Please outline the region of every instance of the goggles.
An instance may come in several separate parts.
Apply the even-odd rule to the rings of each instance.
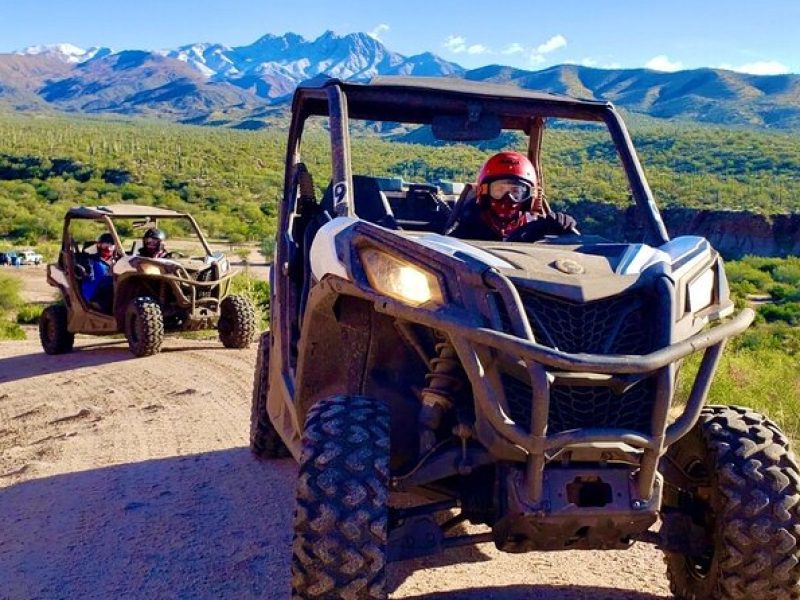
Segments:
[[[516,203],[521,203],[530,199],[532,195],[532,186],[522,180],[516,179],[498,179],[488,183],[488,191],[491,198],[495,200],[500,200],[507,195]]]

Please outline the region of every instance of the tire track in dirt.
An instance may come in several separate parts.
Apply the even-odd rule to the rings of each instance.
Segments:
[[[290,460],[258,462],[247,451],[249,408],[255,350],[226,350],[217,341],[167,340],[163,354],[133,360],[124,343],[78,337],[76,352],[60,356],[44,356],[35,340],[0,344],[0,524],[0,574],[0,598],[105,598],[112,597],[287,598],[296,465]],[[669,596],[660,553],[644,545],[617,552],[570,552],[515,555],[498,553],[490,543],[389,566],[391,598],[490,599],[634,598],[642,600]]]

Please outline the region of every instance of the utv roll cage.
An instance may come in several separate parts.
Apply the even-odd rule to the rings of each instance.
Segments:
[[[329,117],[330,126],[335,216],[354,216],[353,207],[349,135],[349,119],[384,121],[389,120],[429,126],[446,115],[462,121],[468,129],[473,122],[477,127],[487,115],[499,119],[500,129],[521,131],[529,136],[528,156],[542,182],[540,153],[544,123],[547,118],[565,118],[605,124],[615,144],[634,199],[644,217],[646,228],[644,243],[658,247],[669,238],[625,125],[612,103],[592,100],[578,100],[569,97],[515,89],[508,86],[479,84],[461,80],[402,77],[378,77],[366,85],[332,79],[317,87],[299,86],[294,95],[284,188],[287,193],[281,208],[280,220],[288,218],[288,207],[294,206],[294,198],[287,197],[292,187],[292,174],[298,162],[298,151],[305,121],[310,116]]]

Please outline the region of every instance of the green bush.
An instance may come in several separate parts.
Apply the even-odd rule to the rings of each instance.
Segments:
[[[795,302],[800,301],[800,287],[793,285],[789,285],[781,283],[776,283],[770,287],[769,292],[772,299],[777,302]]]
[[[800,302],[786,302],[779,304],[769,304],[758,307],[758,313],[763,316],[766,322],[771,323],[782,321],[791,325],[800,325]]]
[[[22,340],[26,339],[25,333],[18,324],[8,320],[1,315],[0,316],[0,340]]]
[[[28,303],[21,306],[17,311],[16,322],[19,324],[37,324],[45,306],[41,304]]]
[[[764,324],[752,327],[739,336],[733,339],[729,346],[731,352],[748,351],[753,352],[761,349],[766,350],[775,350],[780,351],[790,356],[800,356],[800,328],[791,326],[782,322],[772,324]],[[769,364],[764,366],[769,369]]]
[[[782,348],[756,346],[751,348],[750,343],[757,342],[757,338],[751,338],[735,348],[730,348],[723,354],[707,399],[707,404],[734,405],[745,405],[774,419],[789,437],[796,441],[800,440],[800,414],[797,404],[800,393],[800,357],[797,353],[789,354]],[[692,355],[682,367],[676,396],[679,401],[686,401],[699,365],[701,354]],[[776,338],[767,343],[772,344],[778,342]]]
[[[760,292],[765,293],[773,281],[769,273],[765,272],[746,262],[742,261],[733,261],[726,264],[726,273],[732,290],[736,292],[749,294]]]
[[[795,258],[791,259],[787,259],[785,263],[777,266],[772,272],[773,278],[779,282],[787,285],[792,286],[796,289],[800,288],[800,258]]]
[[[21,297],[20,295],[22,284],[21,280],[10,275],[0,273],[0,315],[4,312],[12,310],[21,304]]]
[[[267,263],[271,263],[273,259],[276,242],[275,237],[269,237],[262,240],[260,248],[260,252],[264,257]]]

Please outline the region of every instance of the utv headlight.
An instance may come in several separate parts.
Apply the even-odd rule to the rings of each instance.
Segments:
[[[160,275],[164,273],[161,267],[152,263],[141,262],[138,266],[139,271],[144,274],[149,275]]]
[[[386,295],[414,306],[418,306],[428,302],[443,304],[443,296],[440,284],[435,274],[406,261],[379,250],[368,248],[360,251],[360,257],[370,285],[377,291]]]
[[[688,284],[687,288],[688,308],[689,312],[694,313],[707,307],[712,304],[714,297],[715,273],[714,269],[708,269]]]

